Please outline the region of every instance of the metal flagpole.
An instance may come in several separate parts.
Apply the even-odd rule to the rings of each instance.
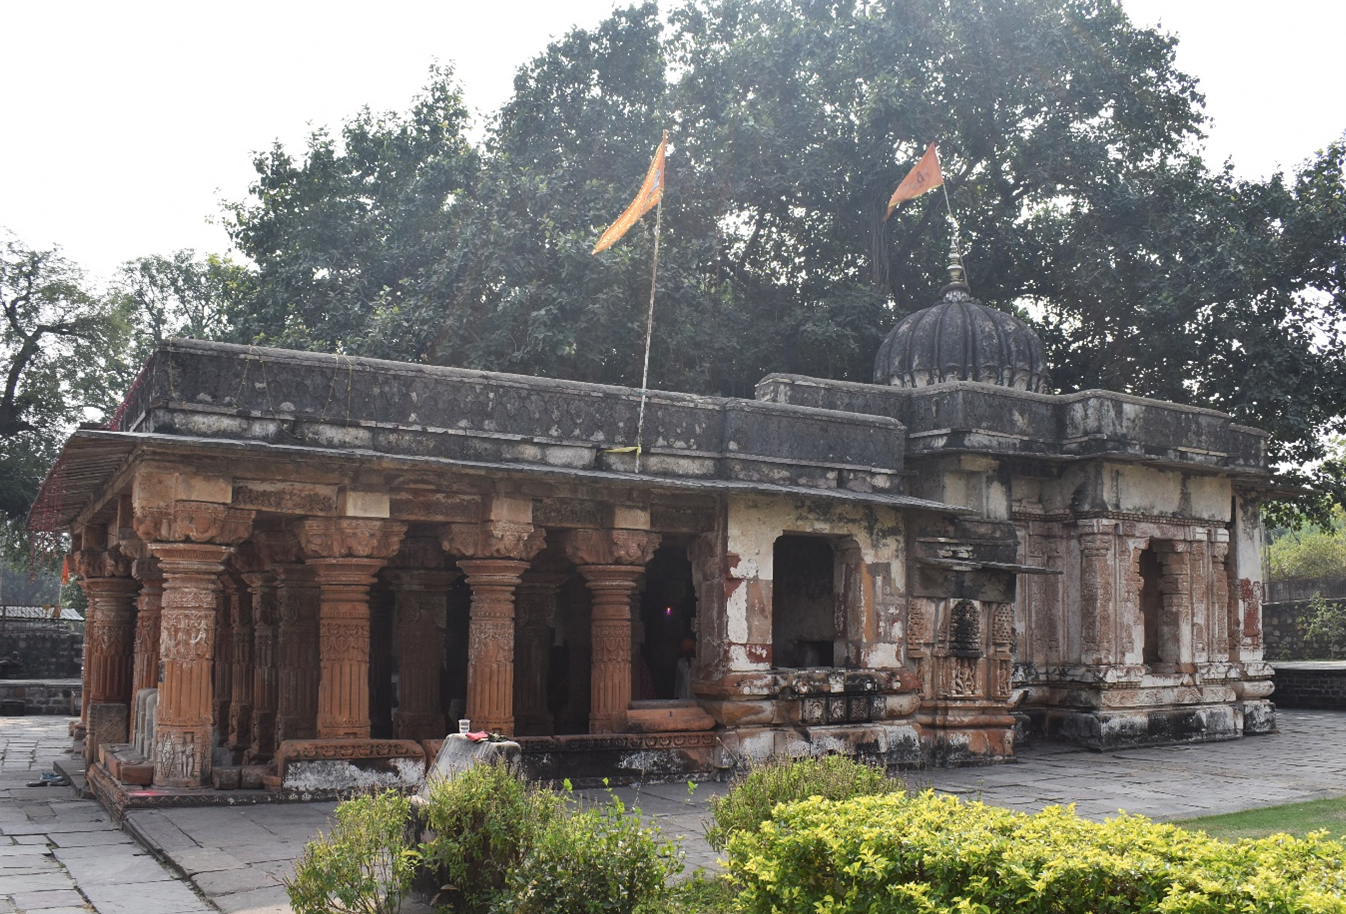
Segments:
[[[639,409],[635,464],[635,473],[640,473],[643,444],[643,427],[648,389],[648,379],[658,264],[662,209],[662,193],[656,211],[656,221],[654,239],[651,286],[648,311],[640,405]]]

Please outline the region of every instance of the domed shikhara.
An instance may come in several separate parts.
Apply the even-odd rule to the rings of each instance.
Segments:
[[[1041,341],[1023,322],[1008,314],[988,307],[971,297],[965,284],[956,281],[945,287],[941,300],[933,306],[907,316],[886,336],[875,359],[874,382],[899,387],[919,387],[955,381],[971,381],[1036,392],[1045,392],[1050,381]]]

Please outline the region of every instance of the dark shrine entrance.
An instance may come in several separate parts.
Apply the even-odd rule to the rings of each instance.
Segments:
[[[657,550],[646,568],[645,584],[640,606],[640,624],[636,630],[643,633],[643,643],[636,643],[638,679],[633,695],[638,700],[690,699],[690,673],[696,650],[696,597],[686,544],[667,542]]]

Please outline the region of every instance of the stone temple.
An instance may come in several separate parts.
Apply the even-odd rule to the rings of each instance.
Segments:
[[[108,428],[77,430],[45,483],[31,525],[72,535],[72,563],[89,598],[84,717],[91,784],[119,805],[237,786],[305,797],[341,787],[413,783],[457,721],[517,738],[531,775],[580,779],[702,776],[765,757],[842,752],[891,767],[987,763],[1012,757],[1016,741],[1048,737],[1097,748],[1232,738],[1274,730],[1271,668],[1262,660],[1259,503],[1271,484],[1263,435],[1218,412],[1102,391],[1050,395],[1041,343],[1021,321],[976,302],[957,274],[935,305],[901,320],[881,346],[872,385],[770,374],[750,401],[651,391],[638,455],[639,390],[521,376],[185,340],[158,348]]]

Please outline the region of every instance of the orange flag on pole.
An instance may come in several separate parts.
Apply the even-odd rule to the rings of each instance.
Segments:
[[[656,151],[644,180],[635,198],[629,206],[602,235],[591,253],[596,254],[612,246],[646,213],[661,201],[664,187],[665,155],[668,131],[664,131],[662,139]]]
[[[943,184],[943,180],[935,145],[932,141],[918,163],[903,180],[890,199],[886,218],[890,216],[898,204],[918,196]]]

